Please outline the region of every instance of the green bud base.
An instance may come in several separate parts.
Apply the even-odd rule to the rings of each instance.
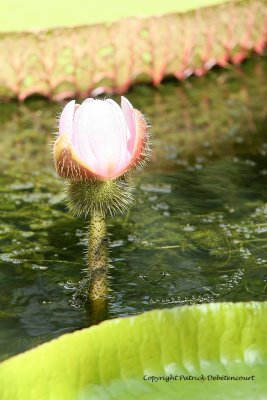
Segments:
[[[67,192],[67,205],[70,211],[74,216],[78,217],[82,216],[87,217],[96,213],[100,213],[104,216],[108,215],[113,216],[117,214],[122,214],[126,212],[133,201],[133,189],[129,179],[124,178],[120,178],[115,180],[101,181],[97,180],[81,181],[73,181],[67,182],[66,190]]]

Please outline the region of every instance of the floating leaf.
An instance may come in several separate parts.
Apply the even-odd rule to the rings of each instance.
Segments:
[[[266,333],[267,321],[267,303],[247,302],[249,303],[214,303],[195,306],[186,306],[169,310],[153,311],[129,318],[121,318],[108,321],[96,326],[66,335],[6,361],[0,365],[0,396],[2,400],[87,400],[112,399],[121,400],[142,399],[146,400],[195,399],[201,400],[226,399],[264,399],[267,392],[267,337]],[[155,382],[156,377],[164,377]]]

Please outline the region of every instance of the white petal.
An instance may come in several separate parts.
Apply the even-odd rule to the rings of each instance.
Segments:
[[[125,124],[125,119],[122,110],[118,104],[114,101],[110,99],[109,99],[105,101],[109,103],[114,107],[114,108],[116,112],[116,118],[117,118],[120,129],[118,129],[118,135],[120,135],[120,146],[121,150],[116,169],[117,171],[123,168],[128,161],[129,159],[129,154],[127,142],[129,137],[130,137],[130,133],[126,123]]]
[[[71,139],[73,132],[73,123],[75,108],[75,100],[73,100],[68,103],[67,103],[62,112],[60,117],[59,124],[59,134],[68,134]]]
[[[121,99],[121,106],[128,128],[128,130],[130,134],[128,138],[128,150],[132,153],[134,149],[136,138],[136,127],[135,118],[133,110],[133,107],[130,102],[126,98],[122,96]]]
[[[124,161],[127,148],[126,144],[127,132],[127,127],[120,108],[116,103],[111,100],[105,101],[95,100],[93,104],[93,111],[90,115],[90,125],[89,129],[90,135],[90,140],[92,148],[97,160],[97,168],[100,173],[107,178],[114,176]]]
[[[72,142],[74,146],[77,153],[84,162],[92,169],[97,173],[97,160],[94,153],[91,145],[90,134],[90,126],[92,117],[94,100],[92,99],[86,99],[82,104],[75,113],[74,117],[74,121],[73,138]]]

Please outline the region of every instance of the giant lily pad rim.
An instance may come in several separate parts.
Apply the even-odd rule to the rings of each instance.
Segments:
[[[108,399],[113,400],[156,400],[182,400],[196,398],[200,400],[239,398],[244,400],[263,399],[267,391],[267,338],[266,334],[267,302],[230,303],[226,302],[176,307],[172,309],[154,310],[135,316],[105,321],[99,325],[69,334],[64,335],[60,338],[5,361],[0,366],[0,395],[3,400],[88,400]],[[160,380],[156,385],[148,379],[144,381],[144,376],[165,376],[170,374],[178,376],[216,375],[214,381],[203,385],[200,381],[180,382],[178,387],[176,381],[167,383]],[[217,379],[217,375],[257,376],[256,380],[241,381],[239,385],[234,381],[227,383]]]
[[[183,305],[170,308],[155,309],[143,312],[138,314],[115,318],[110,319],[103,321],[98,324],[78,330],[64,334],[54,339],[50,340],[35,347],[12,357],[4,361],[0,362],[0,366],[5,363],[6,363],[15,358],[25,357],[25,354],[31,353],[41,348],[50,347],[53,343],[57,342],[64,341],[69,337],[77,336],[83,336],[85,332],[92,333],[99,330],[101,331],[105,326],[109,326],[116,325],[125,320],[125,321],[129,320],[132,326],[134,325],[135,321],[145,316],[150,315],[157,313],[159,319],[168,313],[171,315],[172,314],[178,311],[182,312],[198,310],[204,314],[205,314],[209,311],[218,311],[221,307],[234,306],[235,308],[242,307],[251,306],[255,307],[259,306],[259,308],[265,307],[267,310],[267,301],[262,302],[260,301],[249,301],[245,302],[217,302],[205,303],[189,305]]]

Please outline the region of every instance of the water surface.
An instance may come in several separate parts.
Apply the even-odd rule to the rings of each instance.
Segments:
[[[202,78],[191,78],[182,84],[169,80],[157,89],[139,85],[127,95],[133,104],[147,115],[153,127],[153,150],[151,161],[143,171],[135,176],[136,189],[135,194],[136,202],[128,214],[109,221],[110,242],[109,297],[108,318],[131,315],[155,308],[215,301],[232,301],[267,300],[267,147],[266,126],[267,58],[249,60],[240,68],[230,67],[226,70],[216,70]],[[51,154],[51,143],[56,127],[55,117],[61,111],[63,104],[50,103],[43,99],[32,98],[23,104],[13,103],[1,104],[1,139],[0,214],[1,218],[0,295],[0,359],[4,359],[65,333],[88,326],[91,319],[84,307],[76,307],[71,298],[79,283],[86,275],[84,254],[88,221],[73,219],[64,206],[64,184],[55,174]]]

